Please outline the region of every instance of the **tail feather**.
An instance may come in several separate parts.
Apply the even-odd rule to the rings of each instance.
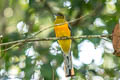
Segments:
[[[72,64],[72,60],[71,53],[67,54],[69,55],[64,54],[63,57],[64,55],[64,68],[66,77],[73,76],[74,76],[74,69]]]

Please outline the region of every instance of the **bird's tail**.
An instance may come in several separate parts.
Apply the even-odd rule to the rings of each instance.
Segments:
[[[72,57],[70,52],[68,55],[64,54],[63,57],[64,55],[64,68],[66,77],[73,76],[74,76],[74,69],[72,63]]]

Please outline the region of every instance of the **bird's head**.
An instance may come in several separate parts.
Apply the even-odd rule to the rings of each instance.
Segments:
[[[61,13],[57,13],[56,16],[57,19],[64,19],[64,15]]]

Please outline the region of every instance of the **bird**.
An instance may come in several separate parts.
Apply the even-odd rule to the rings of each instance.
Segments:
[[[66,39],[68,40],[57,40],[58,43],[63,53],[64,62],[64,66],[65,76],[67,77],[71,77],[75,75],[73,66],[72,61],[71,48],[72,40],[70,39]],[[69,24],[66,20],[65,17],[62,13],[57,13],[56,16],[56,18],[54,22],[54,28],[55,34],[57,38],[64,37],[71,37],[71,32]]]

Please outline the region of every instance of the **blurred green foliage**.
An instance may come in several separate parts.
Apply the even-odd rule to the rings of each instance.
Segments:
[[[70,24],[72,27],[72,32],[74,36],[85,35],[94,35],[98,34],[99,35],[103,34],[103,31],[106,30],[110,35],[115,25],[118,21],[120,16],[120,0],[0,0],[0,35],[3,35],[3,39],[1,40],[4,44],[6,42],[18,40],[26,38],[30,36],[35,32],[39,31],[43,28],[50,26],[54,24],[54,18],[55,20],[54,14],[58,12],[62,12],[66,17],[68,21],[75,19],[76,19],[87,14],[89,14],[89,15],[77,21]],[[59,74],[57,74],[56,69],[62,65],[63,59],[62,54],[52,55],[50,52],[50,48],[53,42],[56,42],[54,41],[39,41],[41,42],[25,43],[24,43],[7,51],[2,51],[0,54],[1,54],[0,61],[0,80],[4,80],[8,79],[12,75],[22,80],[38,80],[38,79],[35,79],[35,75],[39,74],[39,80],[52,80],[59,80]],[[116,80],[120,79],[120,58],[106,52],[104,52],[103,57],[104,61],[102,65],[97,66],[93,63],[89,64],[85,64],[79,69],[75,68],[75,80],[88,80],[86,79],[92,80],[92,76],[99,76],[103,77],[104,80]],[[77,40],[73,40],[72,47],[72,49],[74,57],[78,58],[78,45],[86,39],[81,39]],[[50,28],[50,29],[44,31],[38,35],[36,36],[42,38],[51,37],[55,37],[54,30]],[[28,32],[24,34],[21,30],[20,33],[17,28],[18,23],[20,22],[22,21],[28,26],[29,26]],[[101,26],[94,25],[94,20],[95,22],[96,18],[101,18],[105,25],[104,27],[99,27]],[[26,54],[26,50],[30,48],[32,45],[33,47],[33,51],[35,54],[31,56],[27,56]],[[96,47],[99,44],[101,39],[91,38],[93,39],[88,39],[89,40],[93,42]],[[107,7],[107,3],[111,2],[114,1],[118,1],[112,5],[109,5],[109,7]],[[2,45],[1,50],[5,50],[7,48],[11,46],[12,45],[9,46],[3,46]],[[99,68],[100,70],[104,70],[103,72],[97,71],[95,70]],[[108,66],[107,64],[110,60],[110,65]],[[110,67],[109,66],[113,65],[113,64],[117,66]],[[55,63],[51,65],[51,62],[53,62],[56,61]],[[12,66],[14,66],[14,67],[13,71],[10,70],[12,70]],[[14,72],[17,74],[12,73],[10,72]]]

